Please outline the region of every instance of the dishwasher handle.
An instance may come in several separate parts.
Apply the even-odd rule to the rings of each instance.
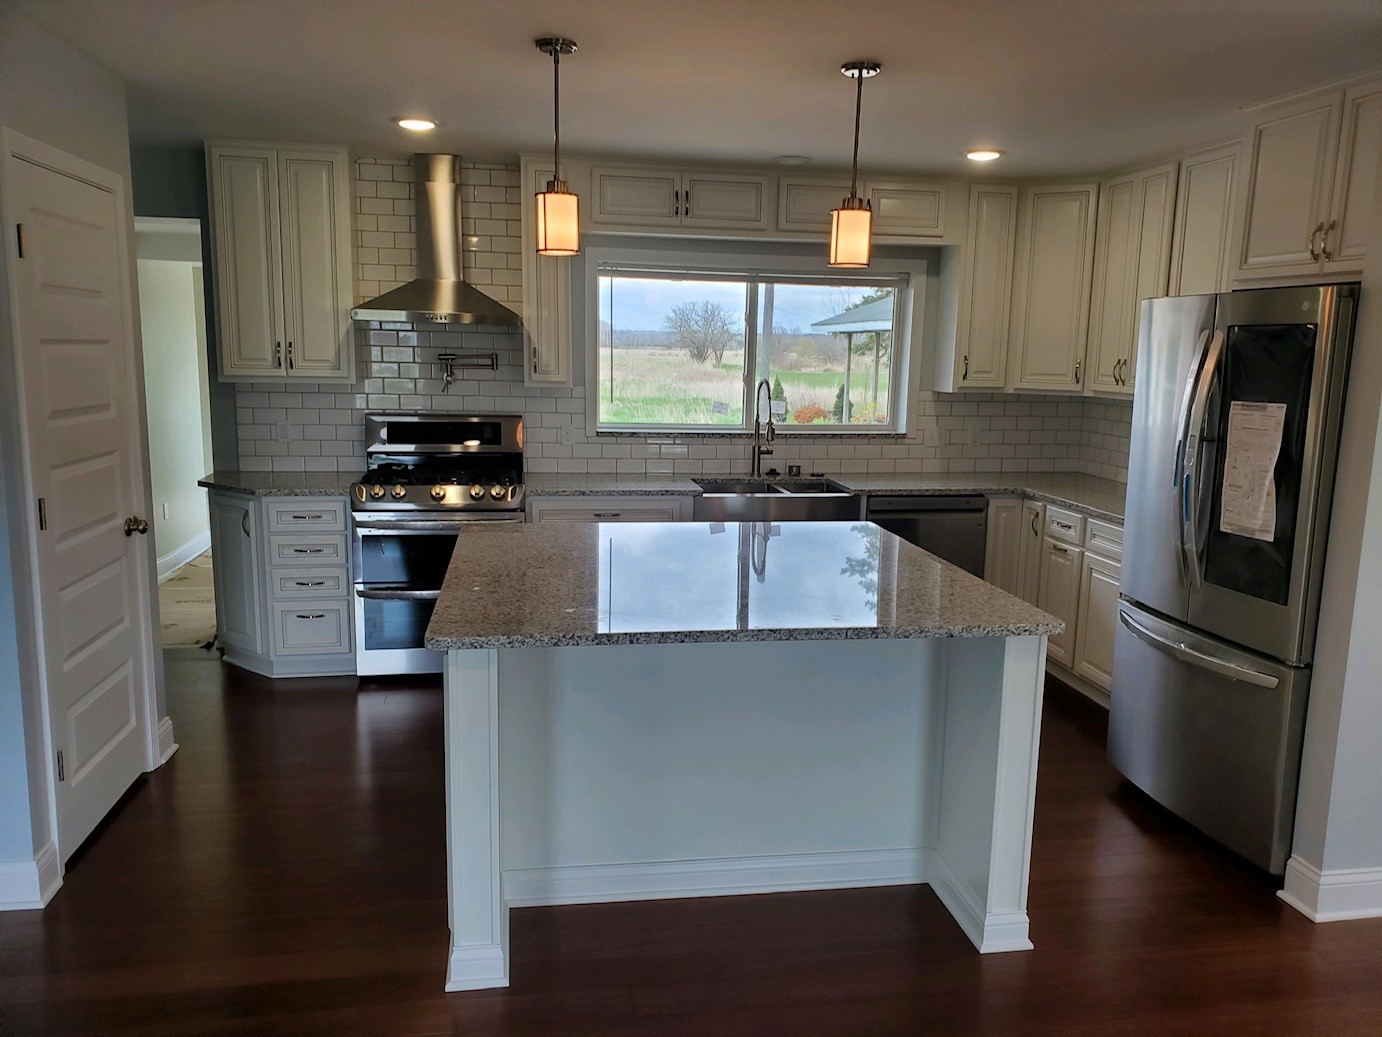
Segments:
[[[919,495],[915,496],[897,496],[869,497],[866,508],[870,512],[928,512],[987,511],[987,498],[983,496],[965,495]]]

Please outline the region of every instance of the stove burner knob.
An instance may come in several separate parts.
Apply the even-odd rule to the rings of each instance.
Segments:
[[[479,501],[484,499],[486,495],[486,489],[483,485],[475,484],[469,488],[469,494],[472,500]]]
[[[391,490],[393,498],[400,500],[406,496],[407,490],[404,485],[399,484],[393,486],[392,491]]]
[[[490,494],[491,498],[497,501],[505,498],[507,490],[503,485],[496,484],[490,487]]]
[[[446,494],[446,486],[438,484],[433,486],[430,491],[431,499],[438,502],[444,501]]]
[[[369,490],[370,497],[377,500],[383,498],[386,492],[384,486],[376,484],[371,486]]]

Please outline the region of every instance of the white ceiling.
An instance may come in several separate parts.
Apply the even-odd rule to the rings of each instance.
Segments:
[[[554,33],[577,39],[580,52],[562,62],[563,140],[571,153],[641,155],[761,163],[783,154],[807,154],[815,167],[848,165],[854,85],[836,72],[841,61],[865,57],[882,61],[883,75],[865,84],[861,164],[882,170],[963,170],[965,149],[983,145],[1006,150],[992,175],[1026,175],[1102,169],[1237,135],[1241,106],[1382,65],[1382,2],[1373,0],[561,0],[14,0],[30,16],[128,79],[133,136],[141,143],[173,143],[220,136],[345,143],[368,155],[452,150],[473,158],[498,158],[551,147],[551,67],[530,41]],[[389,122],[401,114],[428,114],[444,124],[430,136],[407,135]]]

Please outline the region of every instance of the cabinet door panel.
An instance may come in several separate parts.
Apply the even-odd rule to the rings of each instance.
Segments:
[[[882,237],[941,237],[944,233],[945,184],[897,183],[870,181],[866,185],[865,193],[873,212],[873,234]]]
[[[571,263],[569,258],[538,255],[531,243],[536,239],[531,205],[525,201],[522,210],[523,242],[523,270],[522,301],[525,354],[524,379],[527,385],[569,385],[572,377]],[[529,167],[525,165],[525,181],[532,192],[541,191],[552,177],[551,168]]]
[[[1110,689],[1118,609],[1120,566],[1118,562],[1086,552],[1082,560],[1073,670],[1105,690]]]
[[[678,225],[680,221],[680,202],[681,174],[675,171],[603,168],[596,167],[592,172],[594,206],[591,218],[592,224],[607,224]]]
[[[620,497],[606,498],[584,497],[530,498],[527,502],[528,522],[656,522],[679,521],[684,518],[684,502],[690,499],[677,496],[660,497]]]
[[[782,177],[779,181],[777,230],[783,231],[829,232],[831,224],[831,211],[838,208],[849,191],[849,181],[798,180]]]
[[[1003,590],[1016,595],[1021,593],[1021,579],[1020,558],[1022,539],[1022,499],[999,499],[989,501],[984,575],[986,580]]]
[[[213,552],[213,580],[217,622],[217,637],[223,645],[258,655],[262,649],[260,614],[261,586],[256,554],[256,517],[253,499],[212,492],[209,497]]]
[[[281,249],[279,231],[279,184],[276,154],[272,149],[214,147],[207,152],[213,204],[213,227],[222,376],[278,376],[281,372],[282,311],[281,288]]]
[[[1124,362],[1119,372],[1119,391],[1131,394],[1135,384],[1136,358],[1138,337],[1137,324],[1141,300],[1166,296],[1169,279],[1170,251],[1178,167],[1175,163],[1139,173],[1137,198],[1138,204],[1135,212],[1137,247],[1135,267],[1132,271],[1132,288],[1126,312]]]
[[[687,173],[683,179],[683,225],[763,230],[767,228],[770,216],[767,202],[771,181],[769,177],[732,177]]]
[[[1015,369],[1014,385],[1019,388],[1078,391],[1082,386],[1082,373],[1088,329],[1094,226],[1093,214],[1097,184],[1026,188],[1020,227],[1010,357]]]
[[[285,369],[288,375],[319,379],[348,378],[354,376],[349,311],[353,297],[349,218],[349,183],[345,157],[316,152],[280,151],[279,164],[284,299]]]
[[[1187,157],[1182,164],[1175,210],[1171,272],[1168,281],[1168,295],[1210,294],[1228,290],[1234,182],[1239,150],[1238,143],[1228,146],[1199,152]]]
[[[1003,388],[1006,378],[1007,350],[1010,322],[1017,207],[1017,188],[975,186],[971,187],[970,220],[967,235],[965,266],[963,277],[960,323],[957,334],[956,383],[958,388]]]
[[[1310,252],[1317,227],[1326,221],[1339,125],[1340,95],[1336,93],[1288,107],[1256,124],[1249,137],[1241,226],[1243,230],[1237,266],[1238,277],[1313,274],[1319,265]]]
[[[1048,539],[1043,546],[1038,607],[1066,622],[1065,632],[1048,638],[1048,657],[1065,666],[1071,667],[1077,626],[1082,550]]]
[[[1043,533],[1045,522],[1045,506],[1038,502],[1024,500],[1022,505],[1019,555],[1020,583],[1018,595],[1030,604],[1039,605],[1040,592]]]
[[[352,642],[351,634],[352,622],[351,607],[348,601],[332,600],[305,601],[273,606],[273,655],[288,656],[347,653],[351,650]]]
[[[1095,250],[1095,261],[1090,328],[1090,356],[1089,387],[1106,391],[1118,391],[1117,370],[1126,354],[1129,325],[1130,296],[1136,274],[1137,226],[1137,177],[1130,175],[1101,184]]]
[[[1365,87],[1356,87],[1346,92],[1338,164],[1331,208],[1331,218],[1335,224],[1328,237],[1328,257],[1325,262],[1326,271],[1341,273],[1361,270],[1372,220],[1372,209],[1382,144],[1382,82],[1375,82]]]

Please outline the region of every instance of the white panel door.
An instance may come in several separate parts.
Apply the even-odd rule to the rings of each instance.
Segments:
[[[216,298],[220,332],[221,375],[227,376],[280,376],[283,370],[283,314],[279,204],[279,182],[276,152],[269,148],[211,146],[207,153],[213,203],[213,235],[217,285]]]
[[[767,230],[771,215],[769,201],[772,178],[764,176],[731,176],[720,174],[686,173],[682,182],[682,222],[684,226],[756,230]]]
[[[1120,563],[1086,551],[1082,558],[1074,653],[1073,670],[1104,690],[1109,690],[1111,686],[1115,636],[1118,612]]]
[[[990,501],[988,507],[984,579],[1011,594],[1020,594],[1021,584],[1022,498],[998,498]]]
[[[1171,265],[1168,283],[1168,295],[1211,294],[1228,290],[1234,180],[1240,145],[1234,144],[1200,151],[1186,157],[1182,164],[1175,207]]]
[[[1082,550],[1047,538],[1042,550],[1040,569],[1040,588],[1037,603],[1038,607],[1064,621],[1066,628],[1063,632],[1048,639],[1048,657],[1066,667],[1071,667],[1077,630]]]
[[[317,152],[285,150],[278,153],[278,168],[283,281],[284,367],[288,375],[323,380],[352,378],[353,362],[349,312],[353,299],[352,267],[349,252],[349,174],[346,157]]]
[[[1017,189],[1013,187],[972,185],[957,338],[959,356],[955,358],[957,373],[955,388],[1002,389],[1005,384],[1017,208]]]
[[[260,567],[257,556],[256,513],[254,498],[213,491],[209,496],[210,518],[214,562],[213,571],[218,640],[225,646],[238,648],[252,654],[260,654],[264,648],[262,641]]]
[[[1137,242],[1134,267],[1131,273],[1131,291],[1126,317],[1125,350],[1118,378],[1120,391],[1129,395],[1134,390],[1138,336],[1137,322],[1142,300],[1166,295],[1168,287],[1171,245],[1178,167],[1176,162],[1139,172],[1137,198],[1134,219]]]
[[[1319,267],[1319,238],[1327,221],[1339,127],[1342,95],[1336,92],[1270,110],[1251,130],[1246,142],[1243,197],[1240,201],[1242,235],[1236,265],[1237,278],[1317,274]]]
[[[1137,175],[1130,174],[1103,182],[1100,191],[1096,237],[1089,342],[1090,367],[1087,383],[1089,388],[1109,392],[1120,391],[1119,373],[1127,352],[1127,340],[1131,332],[1131,296],[1136,274],[1137,246]]]
[[[1019,566],[1019,588],[1016,594],[1029,603],[1038,605],[1040,596],[1042,547],[1045,522],[1045,506],[1039,502],[1024,500],[1022,506],[1020,529]]]
[[[23,252],[13,265],[17,353],[29,478],[39,509],[34,535],[40,640],[55,762],[58,835],[63,860],[70,856],[142,771],[150,757],[148,693],[152,609],[146,536],[127,536],[124,521],[144,508],[138,407],[134,373],[125,207],[119,178],[101,171],[89,182],[7,152],[8,215],[22,227]]]
[[[1342,274],[1362,270],[1368,235],[1371,229],[1374,188],[1382,154],[1382,79],[1348,90],[1345,95],[1338,165],[1331,203],[1331,220],[1325,240],[1324,265],[1326,272]]]

